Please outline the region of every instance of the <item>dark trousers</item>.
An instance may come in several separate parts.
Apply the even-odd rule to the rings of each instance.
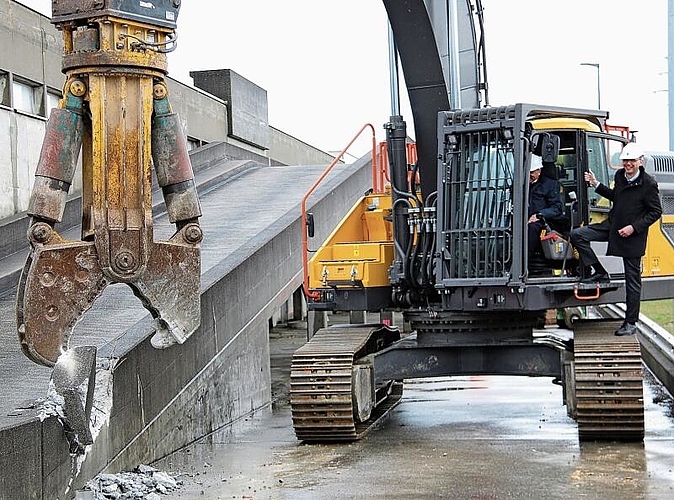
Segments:
[[[537,222],[528,222],[528,253],[531,257],[535,252],[541,248],[540,234],[544,227],[543,221],[539,220]]]
[[[607,220],[598,224],[594,224],[574,229],[570,234],[571,243],[578,252],[580,257],[580,262],[582,266],[590,266],[595,264],[599,261],[595,253],[590,244],[593,241],[608,241],[610,227]],[[625,320],[630,323],[636,323],[639,319],[641,291],[641,257],[622,257],[625,275],[626,293],[626,313]]]

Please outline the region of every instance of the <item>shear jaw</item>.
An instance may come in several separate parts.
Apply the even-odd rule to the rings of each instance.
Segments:
[[[17,318],[18,332],[24,354],[34,362],[47,366],[54,366],[62,352],[68,349],[70,337],[77,322],[110,283],[119,282],[101,267],[94,242],[66,241],[51,229],[43,242],[31,240],[33,247],[22,274],[17,295]],[[155,319],[156,332],[151,343],[155,348],[166,348],[177,343],[182,344],[198,328],[200,320],[200,252],[198,246],[202,232],[192,227],[182,229],[170,241],[152,243],[148,263],[134,279],[125,281]],[[194,237],[185,239],[186,232]],[[169,265],[178,261],[181,265]]]

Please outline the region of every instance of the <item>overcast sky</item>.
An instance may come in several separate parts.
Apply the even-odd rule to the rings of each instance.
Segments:
[[[190,70],[230,68],[268,91],[269,124],[328,152],[342,149],[364,122],[374,124],[380,141],[384,136],[382,126],[390,116],[387,21],[383,3],[377,0],[291,0],[283,3],[277,0],[204,1],[184,0],[178,20],[179,46],[169,59],[170,76],[191,85]],[[600,0],[483,0],[490,103],[494,106],[522,102],[593,108],[597,108],[597,70],[580,64],[584,62],[600,63],[601,108],[610,111],[610,123],[629,126],[638,132],[638,142],[647,150],[668,150],[667,91],[667,0]],[[23,0],[25,4],[49,16],[51,0]],[[411,123],[411,113],[403,107],[405,118]],[[352,153],[362,154],[360,142]]]

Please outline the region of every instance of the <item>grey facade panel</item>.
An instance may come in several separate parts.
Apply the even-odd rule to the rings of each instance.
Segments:
[[[229,129],[229,135],[242,141],[259,147],[263,149],[269,149],[269,133],[267,91],[230,69],[222,69],[220,70],[194,71],[190,73],[194,80],[195,86],[204,90],[225,101],[228,107]]]
[[[37,83],[45,83],[52,88],[61,89],[63,82],[63,76],[61,72],[61,58],[63,50],[61,35],[51,23],[49,19],[11,0],[0,0],[0,45],[3,49],[0,53],[0,69],[8,71]]]
[[[168,78],[167,83],[169,90],[169,94],[173,110],[179,114],[186,136],[191,139],[195,139],[203,143],[217,142],[226,140],[228,132],[227,107],[225,103],[206,94],[175,80]]]

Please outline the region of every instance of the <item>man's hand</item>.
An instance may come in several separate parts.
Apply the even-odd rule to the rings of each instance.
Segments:
[[[528,220],[528,223],[531,223],[539,221],[538,215],[537,214],[532,214]]]
[[[621,237],[628,237],[634,233],[634,229],[632,225],[627,225],[619,230],[618,232]]]
[[[590,184],[590,186],[595,187],[599,184],[593,172],[588,170],[584,172],[584,180]]]

